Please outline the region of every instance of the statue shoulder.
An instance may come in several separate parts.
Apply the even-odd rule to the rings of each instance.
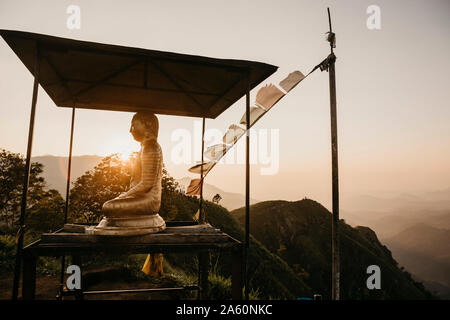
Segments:
[[[148,141],[143,145],[144,149],[143,152],[146,153],[154,153],[154,152],[158,153],[162,153],[161,148],[157,140],[151,139],[153,140]]]

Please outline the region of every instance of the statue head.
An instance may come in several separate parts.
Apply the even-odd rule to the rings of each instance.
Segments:
[[[141,142],[145,140],[157,139],[158,135],[159,126],[158,119],[153,112],[144,112],[140,111],[133,116],[130,131],[136,141]]]

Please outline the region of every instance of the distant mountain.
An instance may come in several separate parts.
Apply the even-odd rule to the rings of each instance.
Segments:
[[[376,218],[367,218],[368,215],[377,216],[377,213],[373,213],[365,212],[365,218],[358,216],[354,216],[347,214],[342,214],[348,222],[353,225],[362,224],[366,225],[375,230],[381,239],[386,239],[392,237],[400,232],[417,224],[424,223],[433,227],[450,229],[450,209],[432,211],[434,210],[416,209],[404,210],[406,211],[399,210],[393,211],[388,214],[385,214]]]
[[[437,227],[442,226],[441,223],[445,223],[445,228],[450,228],[450,194],[448,199],[441,199],[442,193],[437,192],[436,200],[425,200],[411,196],[405,196],[387,199],[369,196],[363,196],[353,197],[344,201],[341,207],[341,215],[346,221],[352,225],[364,225],[368,226],[376,231],[380,238],[388,238],[405,229],[419,223],[426,223]]]
[[[370,195],[361,195],[343,198],[341,202],[342,208],[349,212],[377,212],[381,214],[401,209],[403,211],[411,209],[416,210],[435,210],[450,209],[450,188],[448,189],[423,193],[419,195],[405,193],[394,197],[386,198],[378,197]]]
[[[450,199],[450,188],[447,188],[447,189],[429,192],[427,192],[424,194],[424,198],[428,200],[434,200],[439,201],[447,199],[447,200]]]
[[[398,196],[386,198],[378,197],[367,195],[355,196],[342,199],[341,204],[341,216],[349,223],[353,225],[365,225],[375,230],[378,236],[383,239],[391,237],[400,232],[419,223],[424,223],[434,227],[450,229],[450,188],[429,192],[424,192],[420,194],[402,194]]]
[[[43,174],[49,188],[57,189],[63,197],[65,197],[66,191],[68,157],[63,157],[48,155],[44,156],[32,157],[32,161],[41,163],[44,165]],[[72,156],[71,173],[71,182],[75,181],[80,176],[92,169],[103,159],[103,157],[94,155],[88,156]]]
[[[440,258],[450,257],[450,230],[446,229],[439,229],[423,223],[420,223],[409,228],[388,239],[384,242],[397,245],[409,250],[413,250],[421,253],[428,254]]]
[[[419,281],[423,283],[428,290],[441,299],[450,300],[450,286],[446,286],[441,283],[437,282],[424,280],[416,277]]]
[[[211,201],[216,194],[220,194],[222,198],[220,201],[220,205],[221,205],[229,210],[233,210],[241,207],[245,205],[245,195],[238,193],[227,192],[210,184],[206,183],[204,185],[204,199]],[[176,180],[178,183],[182,191],[185,192],[191,180],[192,179],[188,177],[184,177]],[[260,201],[250,198],[250,204],[254,204]]]
[[[435,289],[439,291],[445,290],[450,288],[450,230],[436,228],[426,224],[420,223],[409,228],[388,239],[383,241],[392,251],[393,255],[398,261],[403,266],[417,277],[431,284],[430,289]],[[441,287],[435,285],[440,283]]]
[[[330,298],[331,268],[331,213],[320,204],[312,200],[305,199],[300,201],[291,202],[287,201],[264,201],[251,206],[250,211],[250,226],[251,234],[269,250],[287,262],[307,284],[326,299]],[[399,268],[387,247],[381,244],[375,232],[366,227],[359,227],[353,228],[342,221],[340,223],[341,245],[341,299],[421,299],[433,297],[430,293],[424,289],[423,285],[415,281],[410,274]],[[366,270],[369,265],[378,265],[381,270],[381,290],[368,290],[366,286],[367,275]],[[245,209],[241,208],[230,212],[244,226]]]

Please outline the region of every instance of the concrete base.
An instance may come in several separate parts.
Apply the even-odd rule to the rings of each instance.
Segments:
[[[141,235],[163,231],[166,227],[165,222],[159,214],[153,214],[153,215],[113,218],[103,218],[97,226],[93,227],[86,227],[85,232],[86,234],[103,235],[130,236],[137,235]]]

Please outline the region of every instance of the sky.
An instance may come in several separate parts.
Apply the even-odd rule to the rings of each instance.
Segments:
[[[279,70],[260,85],[250,96],[253,102],[258,88],[267,83],[277,83],[290,72],[299,70],[306,74],[330,53],[324,34],[328,30],[327,5],[331,10],[334,30],[337,34],[336,67],[340,194],[342,199],[364,194],[386,196],[450,188],[450,106],[448,101],[450,64],[449,58],[450,1],[420,0],[274,1],[37,1],[0,0],[0,28],[33,32],[75,39],[220,58],[260,61],[278,66]],[[328,73],[316,71],[286,96],[254,126],[255,132],[275,132],[275,139],[269,145],[277,170],[271,174],[261,174],[267,164],[258,163],[251,166],[251,197],[259,200],[312,198],[331,208],[331,165]],[[33,79],[31,75],[4,41],[0,39],[0,148],[25,154],[26,150]],[[133,113],[78,110],[76,116],[73,155],[105,155],[117,152],[137,151],[139,147],[128,132]],[[44,91],[40,89],[37,108],[33,155],[68,155],[71,109],[57,108]],[[158,115],[160,126],[159,139],[168,171],[175,177],[194,176],[186,171],[200,156],[200,149],[192,146],[194,157],[190,163],[176,163],[171,155],[179,142],[172,139],[175,131],[186,130],[194,137],[198,119]],[[207,182],[227,191],[245,193],[245,166],[241,164],[221,163],[208,175]],[[216,119],[206,121],[206,130],[215,129],[223,133],[230,124],[238,122],[245,110],[245,100],[241,99]],[[69,30],[67,7],[76,4],[80,9],[80,29]],[[367,7],[377,5],[380,9],[380,29],[369,29]],[[244,148],[244,138],[235,148]],[[250,158],[261,160],[255,151]]]

